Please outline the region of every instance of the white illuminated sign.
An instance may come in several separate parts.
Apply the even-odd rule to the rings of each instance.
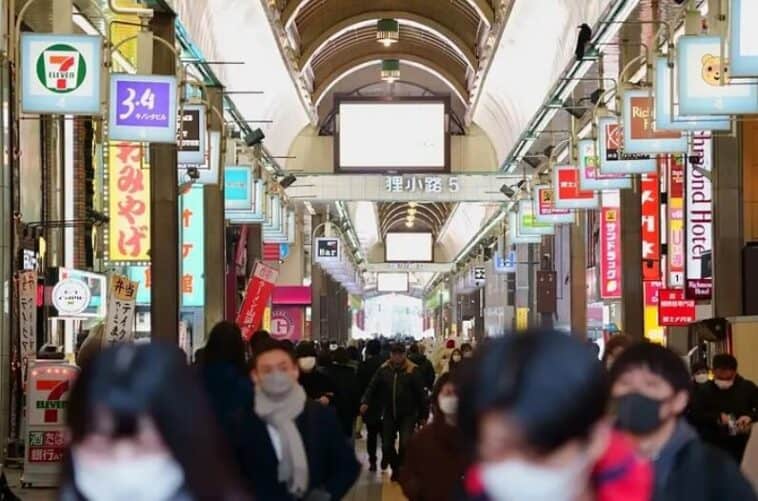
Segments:
[[[712,250],[713,207],[712,196],[712,185],[706,174],[711,172],[713,163],[712,139],[710,132],[695,132],[693,136],[690,156],[698,159],[696,165],[691,161],[687,161],[685,178],[686,188],[685,192],[686,244],[686,285],[687,297],[693,299],[710,299],[712,291],[712,279],[703,277],[702,271],[703,265],[703,256],[709,254]]]
[[[458,177],[425,176],[410,175],[406,176],[387,176],[385,179],[385,187],[387,192],[392,193],[423,193],[427,194],[442,193],[457,193],[460,189],[460,183]]]
[[[82,314],[89,305],[91,298],[91,291],[87,284],[81,280],[72,278],[68,278],[57,283],[52,292],[52,302],[54,307],[58,310],[59,316],[63,317],[70,316],[76,316]]]

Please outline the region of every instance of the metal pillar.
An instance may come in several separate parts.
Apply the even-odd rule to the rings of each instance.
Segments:
[[[570,310],[571,330],[573,335],[583,340],[586,339],[587,327],[587,294],[586,271],[586,241],[585,236],[586,214],[580,212],[575,223],[570,225],[570,233],[569,237],[570,245]]]
[[[644,336],[644,301],[642,259],[641,212],[641,192],[637,185],[634,190],[620,190],[622,265],[622,295],[623,331],[633,338],[641,340]]]

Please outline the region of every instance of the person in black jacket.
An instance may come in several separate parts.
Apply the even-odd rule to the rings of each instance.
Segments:
[[[243,474],[250,483],[256,499],[278,501],[325,501],[343,499],[359,475],[360,467],[353,450],[342,433],[334,409],[307,398],[304,390],[298,383],[298,368],[294,354],[280,343],[272,340],[260,347],[256,354],[252,376],[255,383],[255,402],[250,414],[251,426],[240,439],[247,453],[243,462]]]
[[[342,347],[338,347],[333,353],[331,365],[327,369],[327,373],[334,384],[336,389],[335,398],[335,408],[344,434],[349,440],[353,440],[354,426],[359,410],[361,394],[356,370],[350,364],[350,359],[347,350]]]
[[[300,385],[304,388],[309,399],[315,400],[325,405],[334,404],[336,390],[335,385],[326,372],[324,368],[318,366],[316,350],[312,342],[308,341],[302,341],[297,346],[296,351],[298,366],[300,371],[299,380]]]
[[[737,462],[741,462],[749,437],[752,424],[758,417],[758,389],[753,382],[743,378],[737,372],[737,360],[730,354],[718,354],[713,359],[714,380],[705,383],[695,395],[694,415],[697,422],[708,424],[711,432],[707,437],[711,443],[730,454]]]
[[[435,372],[432,363],[425,355],[423,345],[419,343],[415,343],[410,346],[408,359],[419,367],[423,378],[424,386],[430,394],[433,389],[435,381]]]
[[[407,443],[414,430],[415,426],[426,413],[426,397],[421,373],[418,367],[406,358],[405,346],[399,343],[392,346],[390,360],[381,366],[372,379],[362,399],[361,413],[365,414],[372,407],[377,406],[381,409],[383,417],[382,434],[383,456],[392,468],[392,480],[397,481]],[[395,450],[395,441],[399,434],[399,449]]]
[[[652,461],[655,474],[653,501],[716,501],[727,500],[754,501],[758,499],[752,487],[742,474],[736,462],[723,452],[703,442],[683,417],[689,398],[691,387],[690,375],[682,359],[670,350],[654,343],[640,343],[628,347],[614,362],[610,375],[617,427],[631,434],[637,444],[638,451]]]
[[[382,424],[381,422],[382,416],[380,407],[376,405],[370,407],[367,412],[363,413],[362,418],[367,430],[367,446],[369,458],[370,472],[377,472],[377,455],[378,437],[380,436]],[[364,395],[373,377],[384,362],[380,355],[381,351],[381,344],[379,340],[373,339],[368,342],[366,348],[366,360],[360,364],[358,371],[358,379],[360,390],[360,394]],[[382,465],[384,470],[389,465],[383,457]]]

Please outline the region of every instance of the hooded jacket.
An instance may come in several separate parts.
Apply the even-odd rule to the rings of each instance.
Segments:
[[[387,361],[377,370],[363,396],[362,403],[368,405],[370,413],[372,408],[379,409],[385,418],[398,419],[410,417],[418,418],[426,414],[426,397],[422,375],[417,365],[406,359],[402,367],[397,368],[392,365],[391,361]]]

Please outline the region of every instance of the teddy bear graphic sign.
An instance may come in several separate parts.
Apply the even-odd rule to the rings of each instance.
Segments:
[[[732,81],[728,65],[721,58],[721,39],[717,36],[682,36],[679,41],[677,57],[678,75],[679,111],[684,115],[729,115],[758,113],[758,79],[741,79],[737,81]]]

